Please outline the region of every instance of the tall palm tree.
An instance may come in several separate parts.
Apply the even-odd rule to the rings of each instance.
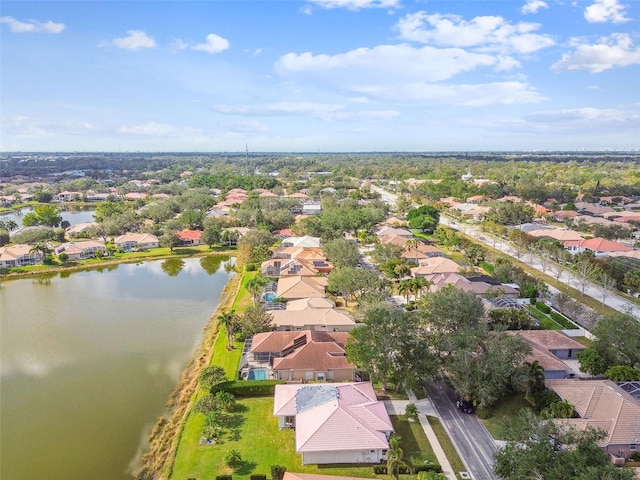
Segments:
[[[398,285],[398,293],[405,296],[407,303],[409,302],[409,295],[412,293],[413,289],[412,281],[408,279],[406,280],[401,280]]]
[[[417,252],[417,250],[421,242],[419,239],[415,238],[406,241],[404,248],[405,253],[407,253],[411,251]],[[416,264],[418,263],[417,256],[414,259]]]
[[[538,392],[544,389],[544,383],[545,377],[544,368],[536,359],[532,362],[526,362],[521,366],[516,375],[516,383],[518,388],[523,392],[526,397],[533,393]]]
[[[233,349],[234,338],[238,328],[239,318],[235,311],[231,310],[232,311],[223,311],[219,314],[217,318],[219,322],[225,326],[227,338],[227,349],[229,350]]]
[[[258,296],[261,292],[264,287],[269,283],[269,279],[266,278],[261,275],[258,275],[248,281],[246,285],[246,289],[252,294],[253,305],[256,306]]]
[[[34,253],[37,258],[38,254],[41,254],[43,258],[47,256],[51,251],[51,249],[46,241],[40,241],[35,244],[32,247],[29,251],[29,253]]]
[[[396,435],[391,438],[389,442],[389,449],[387,452],[387,472],[397,480],[399,480],[400,467],[404,466],[408,468],[411,473],[413,470],[412,465],[407,461],[403,450],[399,445],[400,437]]]
[[[423,291],[429,288],[433,283],[432,281],[428,281],[423,277],[416,277],[410,280],[410,282],[412,291],[417,299]]]

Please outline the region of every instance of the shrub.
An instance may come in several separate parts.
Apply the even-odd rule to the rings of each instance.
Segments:
[[[539,301],[535,303],[536,308],[544,313],[548,314],[551,313],[551,309],[549,306],[542,302]]]
[[[630,458],[630,460],[638,462],[640,462],[640,452],[635,452]]]
[[[440,464],[434,463],[428,463],[430,464],[414,465],[414,471],[417,475],[420,472],[428,472],[432,471],[438,473],[442,473],[442,468]]]
[[[387,473],[387,467],[382,465],[375,465],[374,467],[373,465],[373,470],[374,474],[379,475],[386,475]]]
[[[246,263],[245,270],[247,272],[252,272],[257,270],[257,268],[258,268],[256,263],[248,263],[247,265]]]
[[[267,480],[267,475],[265,474],[251,474],[250,476],[250,480]]]
[[[232,475],[218,475],[214,478],[217,480],[232,480]]]
[[[405,409],[405,414],[407,418],[408,419],[412,421],[417,421],[418,419],[418,410],[415,404],[411,403],[408,403]]]
[[[271,480],[282,480],[286,471],[286,467],[281,465],[274,465],[272,466],[271,467]]]
[[[476,409],[476,413],[479,418],[482,419],[487,419],[492,417],[494,413],[494,411],[492,407],[481,407]]]
[[[211,391],[222,391],[232,393],[237,398],[256,397],[273,396],[275,392],[275,385],[287,383],[283,380],[249,380],[245,381],[225,382],[216,385]]]
[[[550,313],[550,317],[564,328],[567,329],[576,329],[579,328],[575,325],[565,317],[557,312],[553,311]]]

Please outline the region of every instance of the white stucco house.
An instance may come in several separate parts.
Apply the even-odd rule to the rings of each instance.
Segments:
[[[366,463],[371,465],[385,460],[393,427],[384,403],[377,400],[371,382],[355,382],[353,383],[305,384],[294,384],[276,385],[274,401],[274,415],[278,417],[279,428],[295,428],[296,451],[302,455],[302,464]]]

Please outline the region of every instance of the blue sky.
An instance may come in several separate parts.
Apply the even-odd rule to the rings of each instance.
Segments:
[[[384,151],[640,149],[640,0],[551,0],[453,1],[363,0],[91,1],[3,1],[0,17],[1,151],[243,151],[247,144],[250,151]]]

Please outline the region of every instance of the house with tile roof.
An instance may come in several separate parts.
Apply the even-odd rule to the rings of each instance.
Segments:
[[[502,292],[502,295],[508,298],[516,299],[521,296],[518,290],[508,285],[503,285],[497,282],[494,284],[483,281],[473,281],[457,273],[442,273],[431,275],[424,278],[433,283],[428,290],[435,291],[452,286],[468,292],[481,296],[487,295],[492,292]]]
[[[41,252],[31,251],[32,246],[27,244],[18,244],[14,245],[11,245],[0,247],[0,268],[6,268],[37,264],[42,262],[44,256]]]
[[[386,460],[386,452],[389,448],[389,438],[394,430],[384,403],[377,400],[372,384],[368,381],[359,383],[308,384],[298,384],[276,385],[275,389],[273,414],[277,416],[280,428],[295,428],[295,441],[296,451],[302,455],[302,464],[368,463],[379,463]]]
[[[427,277],[430,275],[440,274],[457,273],[463,268],[454,261],[445,257],[432,257],[420,260],[419,261],[419,266],[411,268],[411,275],[414,277]]]
[[[126,251],[130,251],[136,249],[144,250],[159,247],[159,241],[157,236],[147,233],[126,233],[126,234],[116,237],[114,241],[116,247]]]
[[[177,233],[178,238],[180,238],[181,242],[185,245],[201,245],[201,237],[203,232],[200,230],[194,230],[186,229]]]
[[[581,430],[591,427],[606,431],[606,437],[598,443],[607,453],[614,463],[620,463],[640,449],[640,402],[626,391],[610,380],[588,380],[565,379],[561,380],[548,380],[544,383],[561,398],[571,404],[580,418],[562,419],[556,421]]]
[[[542,229],[532,230],[527,232],[528,234],[537,238],[551,238],[557,240],[561,242],[572,240],[582,240],[584,237],[579,233],[575,231],[568,229]]]
[[[276,379],[291,381],[353,381],[356,367],[347,360],[346,352],[344,347],[349,336],[348,332],[324,332],[307,330],[298,332],[290,332],[280,331],[260,333],[253,336],[247,360],[247,364],[269,365]]]
[[[283,298],[289,300],[317,297],[324,297],[327,284],[327,277],[307,277],[299,276],[293,276],[283,277],[278,280],[277,290],[276,294],[278,298]]]
[[[333,308],[319,308],[311,306],[304,308],[297,308],[291,305],[297,302],[312,301],[322,300],[320,298],[315,298],[311,299],[301,299],[288,302],[285,310],[275,310],[271,312],[273,319],[271,324],[275,330],[282,331],[301,331],[306,330],[336,332],[347,332],[355,328],[356,323],[352,316],[347,312]]]
[[[56,255],[66,254],[69,260],[73,261],[96,257],[98,251],[102,255],[107,255],[107,250],[103,241],[91,240],[84,241],[70,242],[62,244],[55,247],[54,251]]]
[[[545,377],[547,380],[554,379],[562,379],[575,376],[579,373],[575,371],[563,360],[577,360],[577,354],[585,349],[585,346],[558,330],[523,330],[519,331],[509,331],[508,334],[520,336],[533,348],[524,360],[530,362],[537,361],[545,369]]]
[[[281,242],[280,247],[311,247],[320,248],[320,237],[305,236],[297,237],[290,237],[286,238]]]
[[[261,266],[262,275],[270,277],[280,277],[297,275],[302,276],[316,276],[320,274],[329,274],[333,269],[333,265],[324,259],[318,260],[308,260],[296,258],[287,259],[273,258],[262,263]]]
[[[594,253],[595,257],[602,257],[617,252],[628,252],[633,250],[633,248],[613,241],[598,237],[596,238],[579,240],[577,241],[567,241],[563,242],[566,250],[573,255],[584,252],[588,250]]]

